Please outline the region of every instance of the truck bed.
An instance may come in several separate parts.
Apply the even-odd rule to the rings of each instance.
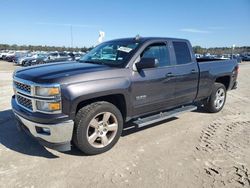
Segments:
[[[221,77],[227,76],[228,78],[230,80],[230,84],[227,89],[231,89],[232,84],[235,82],[236,78],[233,78],[232,75],[233,71],[234,71],[237,66],[238,65],[236,60],[230,60],[232,59],[224,60],[209,59],[208,61],[203,61],[198,63],[198,64],[200,71],[200,78],[198,92],[197,98],[200,99],[210,95],[210,93],[212,90],[213,83],[215,82],[216,78]],[[229,76],[227,75],[231,75],[232,76]]]

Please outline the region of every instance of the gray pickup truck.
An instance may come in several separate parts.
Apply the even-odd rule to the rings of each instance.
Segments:
[[[198,102],[209,112],[218,112],[224,107],[227,91],[237,88],[238,63],[234,60],[208,60],[202,59],[202,63],[197,61],[188,40],[171,38],[144,38],[138,37],[113,40],[102,43],[96,47],[76,62],[66,62],[54,63],[27,68],[16,71],[13,75],[14,96],[12,98],[12,108],[18,122],[18,126],[39,140],[42,145],[62,151],[70,150],[73,143],[86,154],[99,154],[112,148],[117,142],[123,130],[123,125],[127,122],[132,122],[140,128],[178,115],[183,112],[196,110]]]

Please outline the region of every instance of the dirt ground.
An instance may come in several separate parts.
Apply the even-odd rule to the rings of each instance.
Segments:
[[[238,89],[228,93],[226,105],[220,113],[214,114],[209,114],[200,110],[183,114],[176,118],[150,126],[145,129],[134,128],[123,132],[123,136],[112,150],[103,154],[94,156],[85,156],[76,149],[69,152],[59,152],[42,147],[38,142],[21,132],[17,130],[10,105],[10,100],[12,93],[12,72],[16,67],[6,62],[0,62],[0,187],[82,187],[188,187],[250,187],[250,85],[250,62],[240,64],[239,84]]]

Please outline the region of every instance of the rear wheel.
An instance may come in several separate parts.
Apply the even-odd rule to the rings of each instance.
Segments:
[[[110,103],[102,101],[104,102],[96,102],[86,106],[79,110],[76,116],[74,133],[73,138],[74,143],[79,149],[85,153],[90,155],[102,153],[112,148],[117,142],[120,137],[122,131],[123,123],[123,119],[121,114],[117,107]]]
[[[220,83],[215,83],[211,94],[207,102],[205,102],[204,106],[207,111],[213,113],[219,112],[224,106],[226,99],[226,89],[224,85]]]

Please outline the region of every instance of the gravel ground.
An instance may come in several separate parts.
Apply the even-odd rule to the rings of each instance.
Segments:
[[[242,63],[240,66],[239,85],[238,89],[228,93],[226,105],[220,113],[214,114],[209,114],[200,110],[183,114],[176,118],[153,125],[144,129],[133,129],[123,132],[123,136],[112,150],[103,154],[94,156],[85,156],[76,149],[69,152],[59,152],[44,148],[31,138],[23,133],[18,131],[10,107],[10,99],[13,92],[11,82],[12,72],[16,67],[10,63],[0,62],[0,187],[115,187],[228,187],[250,187],[250,117],[250,89],[249,85],[250,77],[250,63]]]

